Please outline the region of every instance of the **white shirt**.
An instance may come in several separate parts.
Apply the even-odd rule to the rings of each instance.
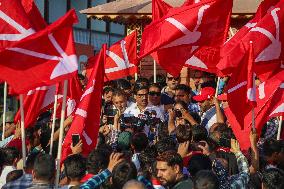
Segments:
[[[164,116],[160,109],[156,106],[149,106],[149,105],[143,110],[142,111],[138,108],[137,103],[134,103],[130,105],[124,112],[124,114],[130,114],[136,117],[140,116],[139,115],[139,114],[143,114],[146,111],[155,111],[156,113],[156,117],[160,119],[162,120],[160,121],[164,121]]]

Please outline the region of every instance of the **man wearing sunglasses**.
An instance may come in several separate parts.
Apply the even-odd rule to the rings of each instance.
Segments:
[[[139,115],[139,114],[143,114],[145,111],[149,111],[150,112],[155,111],[156,113],[156,117],[162,120],[163,122],[164,118],[163,114],[160,109],[154,106],[149,105],[148,101],[149,91],[148,86],[138,85],[137,84],[134,88],[134,97],[136,101],[136,103],[134,103],[126,109],[124,113],[127,114],[131,114],[136,117],[140,116]]]
[[[175,77],[168,73],[167,72],[167,76],[166,83],[167,81],[167,86],[162,89],[161,94],[161,103],[165,105],[172,104],[174,104],[175,101],[174,100],[175,90],[177,86],[180,82],[180,77]]]

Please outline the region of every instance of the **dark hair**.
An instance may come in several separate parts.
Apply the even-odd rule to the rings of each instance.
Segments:
[[[179,100],[175,102],[174,106],[178,104],[181,105],[186,111],[188,109],[188,105],[183,101]]]
[[[177,86],[175,90],[178,91],[176,90],[181,90],[188,94],[192,93],[191,92],[191,88],[188,86],[184,84],[181,84],[177,85]]]
[[[137,171],[135,166],[134,163],[125,161],[124,161],[122,162],[121,162],[115,166],[112,172],[112,182],[113,188],[118,189],[122,189],[122,188],[126,182],[130,180],[138,178],[137,177]]]
[[[235,139],[235,136],[231,128],[228,127],[226,128],[217,127],[216,130],[217,132],[218,130],[221,134],[220,141],[219,139],[219,144],[220,146],[230,148],[231,146],[231,139]]]
[[[116,88],[119,89],[123,90],[130,89],[131,89],[131,85],[129,81],[124,79],[120,79],[115,81],[116,83]]]
[[[212,162],[209,157],[203,154],[195,154],[197,155],[193,155],[189,160],[188,165],[188,170],[190,174],[190,175],[194,177],[199,171],[204,170],[211,170],[212,168]]]
[[[254,174],[250,174],[250,176],[248,184],[248,189],[257,189],[261,188],[261,177],[259,172],[258,172]]]
[[[106,94],[110,92],[113,92],[115,90],[111,87],[107,86],[103,88],[103,94]]]
[[[53,157],[51,155],[47,154],[39,154],[36,158],[34,165],[34,174],[36,179],[44,180],[45,181],[49,181],[54,177],[55,169],[55,161]]]
[[[199,125],[196,125],[192,126],[192,138],[194,142],[198,142],[204,140],[206,141],[208,137],[208,133],[207,129],[203,126]]]
[[[200,170],[196,175],[194,179],[194,189],[218,189],[219,187],[219,181],[217,177],[212,171],[206,170]]]
[[[126,96],[125,92],[121,89],[115,89],[113,92],[113,97],[116,96],[122,96],[126,98]]]
[[[191,141],[192,139],[192,127],[189,125],[180,125],[176,127],[176,136],[178,143],[182,143],[187,141]]]
[[[197,123],[198,124],[202,123],[201,122],[201,118],[200,115],[196,112],[189,112],[192,117]]]
[[[99,148],[91,151],[92,152],[88,155],[87,162],[87,169],[88,173],[94,174],[98,174],[100,170],[106,169],[108,165],[109,161],[110,152],[104,150],[100,148]]]
[[[157,74],[156,77],[156,84],[158,84],[162,89],[165,85],[166,87],[166,77],[165,76],[161,74]],[[151,76],[149,80],[150,84],[153,84],[154,82],[154,76]]]
[[[26,165],[25,169],[33,170],[35,161],[37,156],[41,153],[38,152],[34,152],[30,154],[29,154],[26,161]]]
[[[146,89],[147,90],[149,90],[148,86],[143,85],[139,85],[135,84],[134,89],[134,94],[137,94],[138,92],[138,91]]]
[[[265,188],[270,189],[283,189],[284,187],[284,172],[282,170],[275,168],[271,168],[266,170],[263,172],[263,177],[262,182]]]
[[[228,163],[228,171],[229,175],[234,175],[239,173],[237,163],[236,157],[233,153],[229,152],[217,151],[216,153],[216,157],[218,158],[222,158],[226,160]]]
[[[23,174],[23,170],[14,170],[10,172],[9,172],[6,177],[6,183],[14,181],[21,177]]]
[[[281,147],[280,142],[274,139],[268,139],[270,140],[266,140],[263,144],[263,154],[266,156],[270,156],[274,153],[279,153],[281,151]]]
[[[19,150],[15,147],[7,147],[3,149],[3,159],[4,165],[13,165],[14,162],[16,158],[19,158],[20,156]]]
[[[79,154],[73,154],[75,155],[68,156],[64,161],[64,168],[66,177],[71,179],[77,179],[81,180],[86,173],[86,159],[84,158]]]
[[[157,89],[162,90],[161,86],[157,83],[153,83],[149,86],[149,90],[151,87],[159,88]]]
[[[148,138],[146,134],[144,133],[137,133],[133,135],[131,141],[131,143],[136,151],[140,152],[145,149],[148,145]]]
[[[181,173],[183,169],[183,160],[181,156],[175,151],[166,151],[162,153],[156,158],[156,161],[159,161],[166,162],[168,166],[171,166],[178,165],[180,168]]]
[[[155,164],[156,158],[158,154],[156,148],[153,146],[148,146],[145,150],[140,153],[138,157],[140,164],[140,169],[145,177],[150,180],[155,173],[154,171],[155,169]]]
[[[172,150],[176,150],[177,143],[176,142],[172,137],[168,136],[164,138],[163,138],[156,143],[155,146],[157,150],[157,151],[159,154],[164,152],[167,151]]]

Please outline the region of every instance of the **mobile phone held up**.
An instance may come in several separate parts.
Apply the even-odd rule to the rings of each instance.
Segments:
[[[72,145],[73,147],[79,143],[80,139],[80,135],[78,134],[72,134]]]

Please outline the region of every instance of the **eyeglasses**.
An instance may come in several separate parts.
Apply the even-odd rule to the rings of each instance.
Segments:
[[[161,94],[161,92],[151,91],[149,91],[149,95],[152,96],[160,96]]]
[[[136,95],[140,98],[148,96],[148,93],[144,93],[146,94],[138,94]]]
[[[178,81],[180,80],[180,77],[175,77],[177,78],[173,77],[167,77],[168,80],[171,81],[173,80]]]

